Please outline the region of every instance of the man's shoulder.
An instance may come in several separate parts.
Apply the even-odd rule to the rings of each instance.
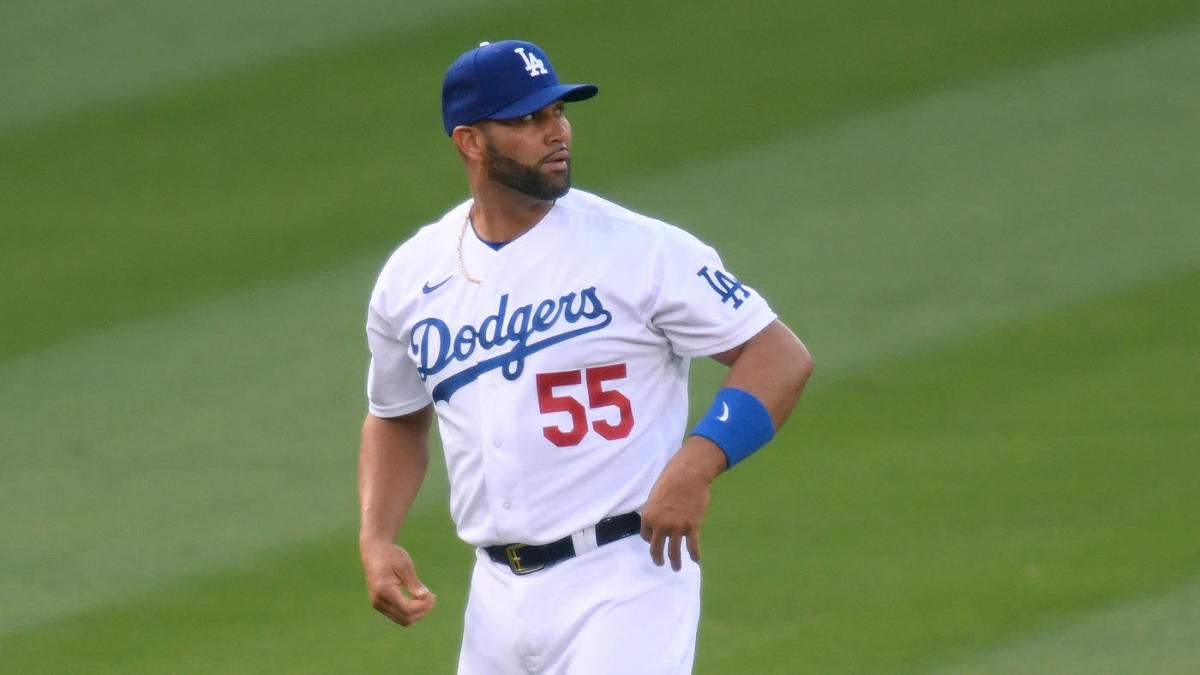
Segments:
[[[560,203],[577,218],[587,221],[587,230],[607,238],[621,238],[639,240],[646,244],[656,242],[669,245],[674,241],[694,241],[696,237],[683,228],[655,217],[643,214],[623,205],[589,192],[573,188]]]
[[[680,229],[656,217],[644,214],[611,200],[583,190],[574,188],[558,203],[566,210],[571,213],[573,217],[588,221],[589,227],[606,229],[610,235],[620,233],[634,236],[660,236],[663,231]]]
[[[571,212],[576,215],[594,218],[602,218],[619,222],[644,223],[659,222],[652,218],[611,200],[590,192],[573,187],[566,195],[558,200],[557,205]]]

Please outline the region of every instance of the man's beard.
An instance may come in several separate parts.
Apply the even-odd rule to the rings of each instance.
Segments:
[[[525,165],[500,153],[488,138],[486,169],[489,178],[527,196],[544,201],[553,201],[563,196],[570,190],[571,184],[569,163],[565,173],[548,176],[539,171],[537,167]]]

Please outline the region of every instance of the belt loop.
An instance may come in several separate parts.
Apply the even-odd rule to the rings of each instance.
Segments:
[[[581,555],[596,550],[598,546],[595,527],[591,526],[586,528],[571,535],[572,541],[576,556]]]
[[[640,515],[636,511],[603,519],[599,523],[547,544],[529,545],[518,543],[488,545],[482,549],[493,562],[507,566],[515,575],[529,574],[557,564],[563,561],[595,550],[604,545],[638,533],[640,526]]]

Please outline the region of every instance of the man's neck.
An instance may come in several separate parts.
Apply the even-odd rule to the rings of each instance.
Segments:
[[[532,228],[543,219],[556,202],[536,199],[520,194],[478,194],[473,195],[474,199],[469,215],[476,234],[482,239],[495,243],[507,242],[517,238]]]

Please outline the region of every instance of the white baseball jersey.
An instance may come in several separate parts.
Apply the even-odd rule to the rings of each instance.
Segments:
[[[371,298],[366,326],[371,357],[367,384],[370,413],[393,418],[434,403],[450,480],[451,513],[461,539],[476,546],[516,542],[540,545],[582,530],[608,516],[641,509],[658,475],[684,439],[688,411],[687,380],[691,357],[714,355],[738,346],[767,326],[776,316],[760,296],[727,272],[715,251],[681,229],[638,214],[584,191],[570,190],[534,228],[497,250],[479,240],[467,223],[469,200],[420,230],[396,250],[382,270]]]

